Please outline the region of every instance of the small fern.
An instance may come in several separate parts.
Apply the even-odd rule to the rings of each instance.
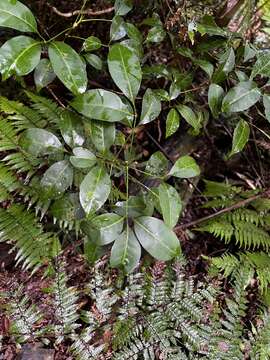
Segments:
[[[0,241],[6,241],[14,245],[18,250],[16,256],[17,264],[22,262],[22,268],[25,269],[33,268],[34,272],[51,257],[54,255],[53,250],[55,248],[59,249],[59,241],[54,234],[43,232],[42,228],[32,212],[28,211],[21,205],[13,204],[7,209],[0,209]]]

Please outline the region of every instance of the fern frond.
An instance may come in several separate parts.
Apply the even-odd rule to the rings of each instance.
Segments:
[[[7,293],[2,295],[8,302],[7,306],[8,308],[7,310],[11,324],[10,331],[13,336],[15,336],[18,342],[24,342],[28,340],[35,340],[43,331],[37,326],[40,322],[42,318],[41,312],[37,308],[33,303],[32,305],[28,296],[23,294],[23,290],[21,286],[13,293]]]
[[[90,344],[92,341],[95,334],[92,329],[91,327],[87,327],[78,337],[78,335],[74,335],[72,336],[73,342],[70,349],[71,351],[74,355],[77,360],[96,360],[102,353],[105,347],[105,344],[97,345]]]
[[[11,121],[6,118],[0,118],[0,152],[13,151],[13,152],[8,154],[2,159],[11,170],[14,170],[19,173],[22,172],[27,172],[27,177],[31,177],[35,171],[35,168],[40,165],[39,161],[32,156],[27,153],[20,147],[19,142],[19,131],[11,122]]]
[[[2,201],[6,200],[10,198],[10,193],[14,192],[15,190],[19,188],[20,185],[16,177],[4,164],[0,162],[0,201]]]
[[[69,335],[73,334],[75,329],[76,329],[80,326],[77,322],[79,317],[77,300],[78,302],[78,294],[75,287],[68,287],[67,284],[68,279],[67,275],[65,271],[65,265],[63,262],[60,266],[56,266],[55,279],[52,290],[54,296],[55,316],[54,330],[56,337],[56,342],[59,343],[64,340],[65,335]]]
[[[43,128],[46,126],[47,122],[42,118],[38,112],[23,104],[17,101],[12,101],[4,97],[0,97],[0,111],[8,115],[8,119],[12,122],[18,131],[22,131],[28,128],[38,127]]]
[[[247,305],[246,292],[246,288],[249,284],[253,276],[253,271],[249,266],[240,268],[235,276],[233,299],[225,298],[226,307],[223,311],[224,318],[220,320],[219,327],[215,328],[215,332],[211,338],[209,355],[210,353],[210,359],[220,359],[224,360],[235,359],[239,359],[243,358],[241,346],[243,339],[243,335],[244,325],[242,320],[246,314]]]
[[[270,315],[269,311],[265,310],[260,317],[258,321],[257,321],[259,325],[257,327],[253,327],[253,332],[255,333],[253,337],[251,352],[250,356],[251,360],[269,360],[270,358]]]
[[[17,264],[22,263],[22,268],[26,270],[32,267],[34,272],[49,259],[52,257],[52,249],[59,240],[52,234],[43,232],[41,227],[38,223],[37,220],[32,212],[28,211],[21,205],[13,204],[7,209],[0,209],[0,241],[6,241],[14,245],[14,246],[18,251],[16,255]]]
[[[47,98],[40,96],[37,95],[28,91],[25,91],[26,95],[28,96],[32,103],[31,105],[34,110],[36,111],[45,119],[51,124],[56,125],[58,125],[60,120],[61,116],[63,110],[57,105],[57,103]]]

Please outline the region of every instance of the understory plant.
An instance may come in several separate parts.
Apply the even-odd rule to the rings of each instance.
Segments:
[[[10,97],[3,93],[0,100],[0,241],[8,244],[17,264],[33,274],[41,270],[53,282],[49,292],[56,311],[55,318],[42,327],[42,313],[25,294],[21,286],[15,294],[5,293],[3,297],[6,311],[12,322],[11,333],[18,342],[54,339],[55,346],[66,340],[73,343],[69,348],[78,359],[95,359],[108,351],[116,359],[193,359],[204,357],[211,359],[240,359],[246,354],[254,359],[268,359],[269,347],[265,340],[269,331],[269,314],[264,307],[258,324],[247,326],[245,320],[248,305],[247,288],[256,280],[260,292],[266,300],[269,283],[269,185],[265,176],[254,184],[245,175],[226,171],[235,160],[246,159],[248,153],[255,153],[260,165],[247,161],[256,176],[269,146],[270,97],[269,93],[270,59],[269,50],[256,47],[248,38],[243,22],[235,29],[226,26],[226,17],[217,17],[224,4],[209,1],[207,6],[189,1],[175,1],[172,10],[170,2],[152,1],[147,7],[128,0],[116,0],[105,18],[91,18],[86,0],[77,12],[64,14],[53,6],[54,14],[72,19],[72,23],[57,34],[50,34],[50,28],[43,27],[28,6],[17,0],[0,0],[0,27],[9,28],[0,50],[0,70],[3,86],[15,80],[18,92]],[[216,276],[221,272],[232,279],[234,290],[230,298],[214,286],[199,285],[194,288],[193,279],[184,281],[178,266],[165,269],[160,276],[137,268],[146,261],[152,266],[153,260],[170,261],[183,257],[183,245],[177,235],[188,228],[184,235],[193,239],[208,233],[224,243],[227,248],[221,257],[208,258]],[[97,260],[108,253],[110,266],[121,270],[118,275],[121,286],[110,287],[103,274],[99,272],[87,295],[94,303],[99,317],[93,318],[93,312],[77,309],[82,290],[69,286],[64,263],[60,260],[63,252],[71,243],[94,269]],[[206,215],[189,222],[185,217],[194,192],[200,195],[199,205],[194,200],[194,214],[199,206]],[[251,20],[255,2],[246,0],[233,10]],[[87,27],[95,22],[104,25],[104,34]],[[102,343],[98,336],[102,330],[111,340]],[[217,172],[209,171],[209,162],[217,164]],[[213,308],[206,316],[204,312],[210,303]],[[235,173],[243,180],[240,184],[234,178]],[[27,322],[20,316],[27,313]],[[257,142],[256,133],[263,139]],[[220,175],[220,167],[227,169]],[[169,12],[165,17],[164,6]]]

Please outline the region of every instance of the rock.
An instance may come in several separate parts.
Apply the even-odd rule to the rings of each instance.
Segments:
[[[53,360],[55,351],[52,349],[46,349],[41,347],[42,345],[37,343],[35,344],[27,344],[23,346],[21,352],[16,359],[21,360]]]

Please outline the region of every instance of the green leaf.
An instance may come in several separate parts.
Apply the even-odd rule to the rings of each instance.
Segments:
[[[114,122],[119,121],[133,114],[129,112],[128,106],[124,104],[119,96],[111,92],[101,89],[94,89],[88,91],[84,94],[78,96],[71,102],[71,106],[79,112],[87,117],[108,122]]]
[[[241,119],[234,130],[233,138],[232,149],[229,155],[229,157],[241,151],[242,151],[249,139],[250,132],[250,128],[248,123],[242,119]]]
[[[260,54],[258,54],[256,63],[253,66],[252,72],[251,74],[251,78],[252,80],[255,76],[260,75],[268,77],[270,76],[270,51],[268,51]]]
[[[155,94],[151,89],[147,89],[143,97],[142,108],[140,120],[139,124],[142,125],[142,124],[146,124],[156,119],[159,115],[161,111],[161,103],[160,101]]]
[[[125,22],[121,16],[116,15],[112,20],[111,26],[110,29],[110,40],[112,41],[116,41],[126,36]]]
[[[180,118],[178,113],[176,109],[171,109],[168,114],[167,116],[166,123],[166,138],[170,136],[175,133],[178,129],[180,124]]]
[[[178,256],[181,252],[180,244],[178,239],[174,232],[167,227],[164,222],[158,219],[148,216],[144,216],[134,219],[135,225],[135,233],[139,241],[143,248],[155,258],[162,261],[166,261]]]
[[[200,169],[195,160],[190,156],[186,155],[187,156],[180,157],[175,163],[171,169],[169,173],[169,175],[171,175],[180,178],[191,178],[199,175],[200,173]]]
[[[110,178],[103,166],[96,166],[92,168],[83,180],[80,186],[80,202],[83,208],[87,215],[96,211],[101,208],[106,201],[110,193],[111,187],[111,183]]]
[[[52,82],[53,82],[56,76],[54,72],[51,64],[49,60],[47,59],[41,59],[36,68],[35,69],[34,75],[34,79],[37,90],[38,91],[50,84]]]
[[[62,197],[54,201],[52,205],[50,207],[50,213],[52,216],[60,221],[71,222],[82,219],[85,215],[83,210],[80,204],[79,199],[78,193],[67,193]]]
[[[62,136],[67,145],[68,145],[72,148],[76,147],[80,147],[84,144],[85,140],[85,136],[83,124],[81,117],[77,114],[72,111],[68,110],[66,110],[61,113],[61,117],[59,123],[59,128]]]
[[[201,126],[201,118],[195,114],[191,108],[185,105],[177,105],[176,107],[178,111],[179,111],[181,115],[186,121],[189,124],[196,130],[199,130]]]
[[[102,44],[100,40],[100,39],[94,36],[90,36],[84,41],[82,49],[83,51],[90,52],[96,50],[98,50],[101,46],[102,48]]]
[[[265,94],[264,94],[263,99],[263,103],[265,110],[265,114],[266,118],[270,123],[270,96]]]
[[[94,54],[85,54],[84,57],[89,64],[93,67],[98,70],[101,70],[103,66],[103,63],[100,57]]]
[[[172,186],[165,183],[163,183],[158,187],[159,195],[159,201],[162,214],[165,224],[170,228],[172,228],[177,224],[180,213],[181,213],[182,207],[181,199],[176,189]]]
[[[235,63],[235,54],[233,49],[231,48],[222,56],[220,60],[220,64],[213,76],[212,81],[215,83],[220,83],[226,80],[228,74],[234,69]]]
[[[194,64],[199,66],[200,68],[206,72],[210,79],[212,76],[214,71],[214,67],[211,62],[205,60],[199,59],[195,59],[193,58],[192,60]]]
[[[89,125],[90,133],[91,140],[95,147],[100,153],[104,153],[110,149],[110,147],[114,144],[115,140],[116,133],[114,124],[110,124],[104,123],[97,121],[92,120]]]
[[[129,38],[135,41],[139,44],[142,43],[143,39],[142,33],[139,30],[134,24],[130,23],[126,23],[125,26],[127,34]]]
[[[163,41],[166,36],[166,32],[163,28],[162,26],[153,26],[149,31],[146,40],[146,42],[159,43]]]
[[[5,80],[11,76],[15,74],[19,76],[23,76],[29,74],[38,64],[40,60],[41,52],[41,43],[29,37],[21,35],[13,38],[4,43],[0,49],[0,71],[2,74],[2,79]]]
[[[82,60],[77,52],[71,47],[63,42],[54,41],[49,44],[49,57],[54,71],[56,75],[71,92],[75,94],[81,94],[85,92],[87,87],[87,80],[86,65]]]
[[[220,112],[222,103],[222,100],[224,96],[224,91],[222,87],[216,84],[211,84],[209,88],[208,95],[208,101],[209,107],[211,111],[214,118],[217,118]]]
[[[197,30],[202,34],[200,35],[205,35],[205,34],[221,36],[227,37],[229,33],[230,32],[228,32],[217,26],[213,17],[209,15],[205,15],[197,26]]]
[[[120,235],[123,229],[124,218],[116,214],[112,213],[108,213],[99,215],[90,220],[91,221],[86,221],[82,223],[82,231],[89,236],[94,239],[95,243],[101,246],[106,245],[116,240]]]
[[[93,264],[104,255],[105,251],[104,252],[104,247],[102,247],[93,242],[91,238],[85,238],[84,243],[84,254],[86,259],[88,263],[92,265]]]
[[[73,149],[74,156],[72,156],[70,157],[70,161],[73,166],[77,168],[88,168],[92,166],[96,163],[96,158],[94,154],[90,151],[81,147],[77,147]]]
[[[153,176],[164,176],[168,169],[168,160],[164,155],[162,152],[158,151],[151,155],[150,159],[146,162],[146,166],[145,171]]]
[[[0,27],[6,27],[18,30],[24,32],[32,32],[37,33],[37,24],[34,16],[30,10],[25,5],[18,1],[14,4],[13,4],[6,0],[0,0]]]
[[[31,128],[24,131],[21,136],[19,142],[20,146],[27,152],[31,154],[36,156],[40,156],[55,153],[56,151],[63,150],[62,144],[57,137],[53,134],[45,130],[36,128]]]
[[[138,196],[129,196],[129,197],[127,201],[120,201],[115,204],[113,208],[114,210],[118,215],[133,218],[144,215],[147,215],[151,216],[152,215],[154,210],[153,205],[152,203],[148,201],[149,199],[142,195]]]
[[[54,197],[63,193],[72,185],[73,179],[73,170],[68,161],[64,160],[55,163],[50,167],[46,171],[43,176],[41,180],[41,186],[45,188],[46,192],[50,197]]]
[[[139,59],[135,53],[127,47],[122,44],[115,44],[110,47],[108,58],[108,63],[109,71],[115,83],[126,96],[134,103],[135,98],[139,91],[142,78],[142,73]]]
[[[256,87],[254,83],[250,81],[244,81],[246,82],[241,82],[229,91],[223,100],[222,107],[222,111],[226,113],[231,112],[238,112],[246,110],[252,106],[260,99],[261,95],[260,90]]]
[[[116,240],[113,245],[111,250],[110,265],[113,267],[119,267],[123,268],[126,273],[130,273],[136,268],[139,263],[141,255],[141,247],[132,230],[128,227]]]
[[[118,15],[122,16],[127,14],[132,8],[133,7],[132,2],[132,0],[116,0],[114,6],[115,10],[115,14]]]

